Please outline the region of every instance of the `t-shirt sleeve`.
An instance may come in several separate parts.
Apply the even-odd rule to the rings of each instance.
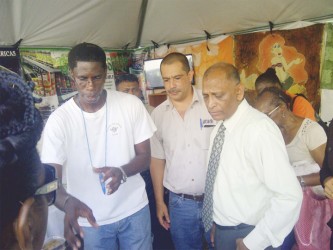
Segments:
[[[43,143],[41,153],[41,161],[44,163],[53,163],[63,165],[66,160],[65,135],[61,125],[61,121],[57,118],[55,114],[51,114],[45,126],[43,134]]]
[[[325,143],[327,142],[327,137],[325,132],[323,128],[316,122],[310,122],[312,123],[308,126],[307,131],[304,135],[304,139],[307,146],[309,150],[313,150]]]
[[[133,123],[134,139],[134,143],[137,144],[151,138],[153,134],[156,130],[156,127],[148,112],[142,102],[138,99],[132,106],[133,110],[132,109],[134,119]]]

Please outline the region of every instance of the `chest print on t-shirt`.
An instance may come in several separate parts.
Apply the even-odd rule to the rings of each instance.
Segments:
[[[111,123],[108,128],[108,132],[109,130],[113,136],[119,135],[122,127],[120,123],[114,122],[115,123]]]

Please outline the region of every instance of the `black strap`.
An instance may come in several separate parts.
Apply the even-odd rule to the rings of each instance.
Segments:
[[[290,110],[293,111],[294,105],[296,98],[300,96],[307,100],[308,100],[306,96],[304,94],[299,93],[295,94],[295,95],[294,99],[293,97],[290,103]]]

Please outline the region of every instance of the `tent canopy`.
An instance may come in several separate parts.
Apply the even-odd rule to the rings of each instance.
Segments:
[[[172,44],[205,39],[206,31],[213,36],[269,28],[269,20],[277,27],[291,22],[307,20],[316,21],[333,18],[333,0],[285,0],[281,1],[271,0],[135,0],[22,0],[2,0],[0,4],[0,45],[13,45],[22,38],[21,47],[28,47],[34,46],[41,47],[70,47],[81,42],[90,42],[95,43],[105,48],[117,49],[128,48],[134,48],[152,46],[154,41],[158,44]]]

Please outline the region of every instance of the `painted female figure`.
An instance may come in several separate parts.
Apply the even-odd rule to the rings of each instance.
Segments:
[[[298,89],[308,81],[308,75],[304,68],[305,62],[305,57],[294,48],[295,47],[285,46],[285,41],[283,37],[277,34],[269,35],[264,38],[259,45],[259,59],[257,67],[260,72],[264,72],[267,68],[271,67],[275,69],[276,73],[280,80],[283,86],[283,90],[288,90],[291,92],[303,92],[299,90],[304,90],[304,88]],[[298,88],[294,91],[290,88]]]

